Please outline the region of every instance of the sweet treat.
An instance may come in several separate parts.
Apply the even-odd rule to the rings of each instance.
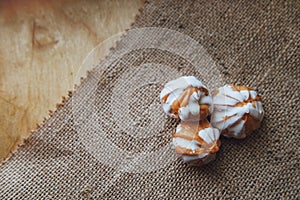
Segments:
[[[169,116],[176,118],[179,118],[184,121],[198,121],[206,118],[212,111],[212,99],[206,86],[202,84],[202,82],[197,79],[193,76],[184,76],[174,80],[168,82],[165,86],[160,95],[160,99],[162,103],[164,112]]]
[[[246,137],[250,132],[258,128],[263,118],[264,112],[263,110],[261,97],[256,94],[258,93],[251,88],[245,86],[226,85],[216,90],[213,96],[213,102],[214,112],[212,113],[211,120],[212,126],[219,129],[224,136],[229,137],[241,139]]]
[[[216,153],[219,149],[221,143],[219,139],[220,133],[218,129],[211,127],[210,123],[206,119],[199,122],[183,122],[177,126],[176,132],[173,136],[173,144],[175,147],[175,153],[182,157],[183,161],[189,165],[194,166],[201,166],[210,162],[215,159]]]

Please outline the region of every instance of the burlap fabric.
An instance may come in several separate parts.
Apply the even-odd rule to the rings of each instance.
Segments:
[[[26,142],[13,157],[0,167],[0,197],[22,199],[121,199],[217,199],[221,198],[250,199],[297,199],[299,194],[299,80],[299,26],[300,6],[298,1],[278,2],[258,1],[202,1],[151,1],[146,3],[141,14],[132,27],[104,61],[94,69],[76,90]],[[222,139],[222,146],[215,162],[201,168],[188,167],[175,157],[171,145],[171,136],[174,132],[178,121],[166,118],[161,109],[158,97],[164,83],[181,75],[195,75],[209,86],[212,90],[225,83],[245,84],[256,89],[263,98],[265,116],[261,128],[244,140]]]

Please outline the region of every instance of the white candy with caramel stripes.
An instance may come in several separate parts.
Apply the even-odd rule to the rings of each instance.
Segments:
[[[214,112],[212,113],[211,120],[212,125],[220,130],[223,136],[225,136],[239,139],[244,138],[252,131],[260,127],[260,121],[261,123],[264,113],[262,105],[261,97],[256,94],[258,93],[251,88],[245,86],[226,85],[216,90],[213,96],[213,100]]]
[[[199,122],[183,122],[177,126],[176,132],[173,136],[173,144],[175,147],[175,153],[182,157],[183,161],[189,165],[194,166],[201,166],[210,162],[215,159],[216,153],[219,149],[221,143],[219,139],[220,133],[218,129],[211,127],[210,123],[206,119]]]
[[[160,95],[160,99],[163,105],[163,110],[167,115],[175,118],[179,118],[184,121],[198,121],[204,119],[211,113],[212,105],[212,99],[206,86],[202,84],[202,82],[197,79],[193,76],[184,76],[174,80],[168,82],[165,86]]]

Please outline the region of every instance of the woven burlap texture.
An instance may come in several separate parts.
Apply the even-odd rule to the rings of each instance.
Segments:
[[[233,198],[238,199],[297,199],[299,192],[299,80],[299,28],[300,4],[296,1],[178,1],[162,1],[146,1],[141,14],[128,32],[111,52],[108,57],[92,70],[72,95],[31,136],[7,162],[0,166],[0,199],[12,198],[21,199],[203,199]],[[166,82],[182,75],[194,75],[208,85],[211,90],[226,83],[243,84],[253,87],[263,98],[265,115],[261,128],[243,140],[221,138],[222,145],[215,161],[201,168],[188,167],[178,158],[174,156],[171,144],[171,136],[175,131],[178,121],[166,118],[159,103],[159,94]]]

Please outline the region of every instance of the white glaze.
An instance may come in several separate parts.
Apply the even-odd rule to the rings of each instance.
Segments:
[[[200,130],[198,134],[200,138],[201,138],[208,144],[210,144],[218,140],[220,136],[220,133],[218,129],[214,128],[205,128],[207,129]]]
[[[199,148],[198,144],[199,146],[199,143],[198,142],[194,140],[192,141],[181,138],[180,138],[176,137],[178,138],[173,138],[173,145],[175,146],[179,146],[183,148],[186,148],[191,150],[195,150]]]
[[[200,96],[195,91],[191,96],[189,100],[189,102],[187,106],[185,107],[181,107],[179,110],[178,115],[179,113],[179,118],[183,120],[183,121],[188,119],[190,116],[191,114],[193,117],[193,119],[200,119],[199,113],[200,109],[199,103],[198,103]]]
[[[183,90],[189,86],[197,87],[198,88],[203,87],[203,86],[202,82],[193,76],[184,76],[177,79],[171,81],[166,84],[160,95],[160,99],[161,99],[166,95],[170,93],[172,93],[176,90]]]
[[[193,76],[184,76],[174,80],[167,83],[161,93],[160,96],[161,101],[165,96],[169,94],[168,99],[167,97],[166,102],[162,102],[164,112],[169,116],[175,118],[179,117],[182,121],[197,121],[206,117],[207,116],[200,116],[200,104],[209,104],[209,112],[213,111],[212,110],[212,100],[211,96],[205,96],[205,93],[200,91],[191,93],[193,94],[189,97],[184,97],[184,99],[190,98],[186,107],[180,107],[178,111],[178,116],[171,113],[171,106],[175,100],[179,99],[182,95],[185,89],[191,86],[197,88],[204,88],[208,90],[206,86],[202,84],[202,82]]]
[[[197,125],[198,128],[198,125],[193,124],[191,127],[190,125],[188,130],[186,127],[187,125],[183,126],[182,127],[180,123],[177,127],[176,131],[179,136],[173,137],[173,144],[176,148],[177,146],[190,150],[197,150],[202,149],[202,153],[195,155],[191,156],[187,155],[181,155],[182,158],[185,163],[188,163],[193,165],[193,163],[198,163],[196,162],[201,161],[200,163],[206,164],[211,161],[215,159],[215,153],[210,152],[210,151],[207,146],[207,145],[215,143],[219,140],[220,134],[219,130],[211,127],[199,130],[198,129],[194,130]],[[195,134],[199,136],[204,142],[199,143],[197,140],[191,140],[185,139],[180,137],[180,133],[186,131],[192,131],[194,132],[190,132],[190,136]],[[184,135],[186,134],[185,132]]]
[[[252,118],[260,122],[262,120],[264,113],[261,101],[254,101],[254,107],[250,102],[246,103],[242,106],[234,106],[240,102],[245,102],[251,98],[253,99],[257,97],[257,92],[252,90],[245,90],[235,91],[231,85],[226,85],[223,87],[218,89],[218,93],[213,97],[213,102],[214,112],[212,113],[211,120],[212,125],[222,131],[226,129],[228,131],[222,132],[225,136],[237,138],[243,138],[247,136],[248,130],[246,130],[244,126],[246,121],[241,119],[245,114],[249,114]],[[226,119],[225,117],[230,117]]]

